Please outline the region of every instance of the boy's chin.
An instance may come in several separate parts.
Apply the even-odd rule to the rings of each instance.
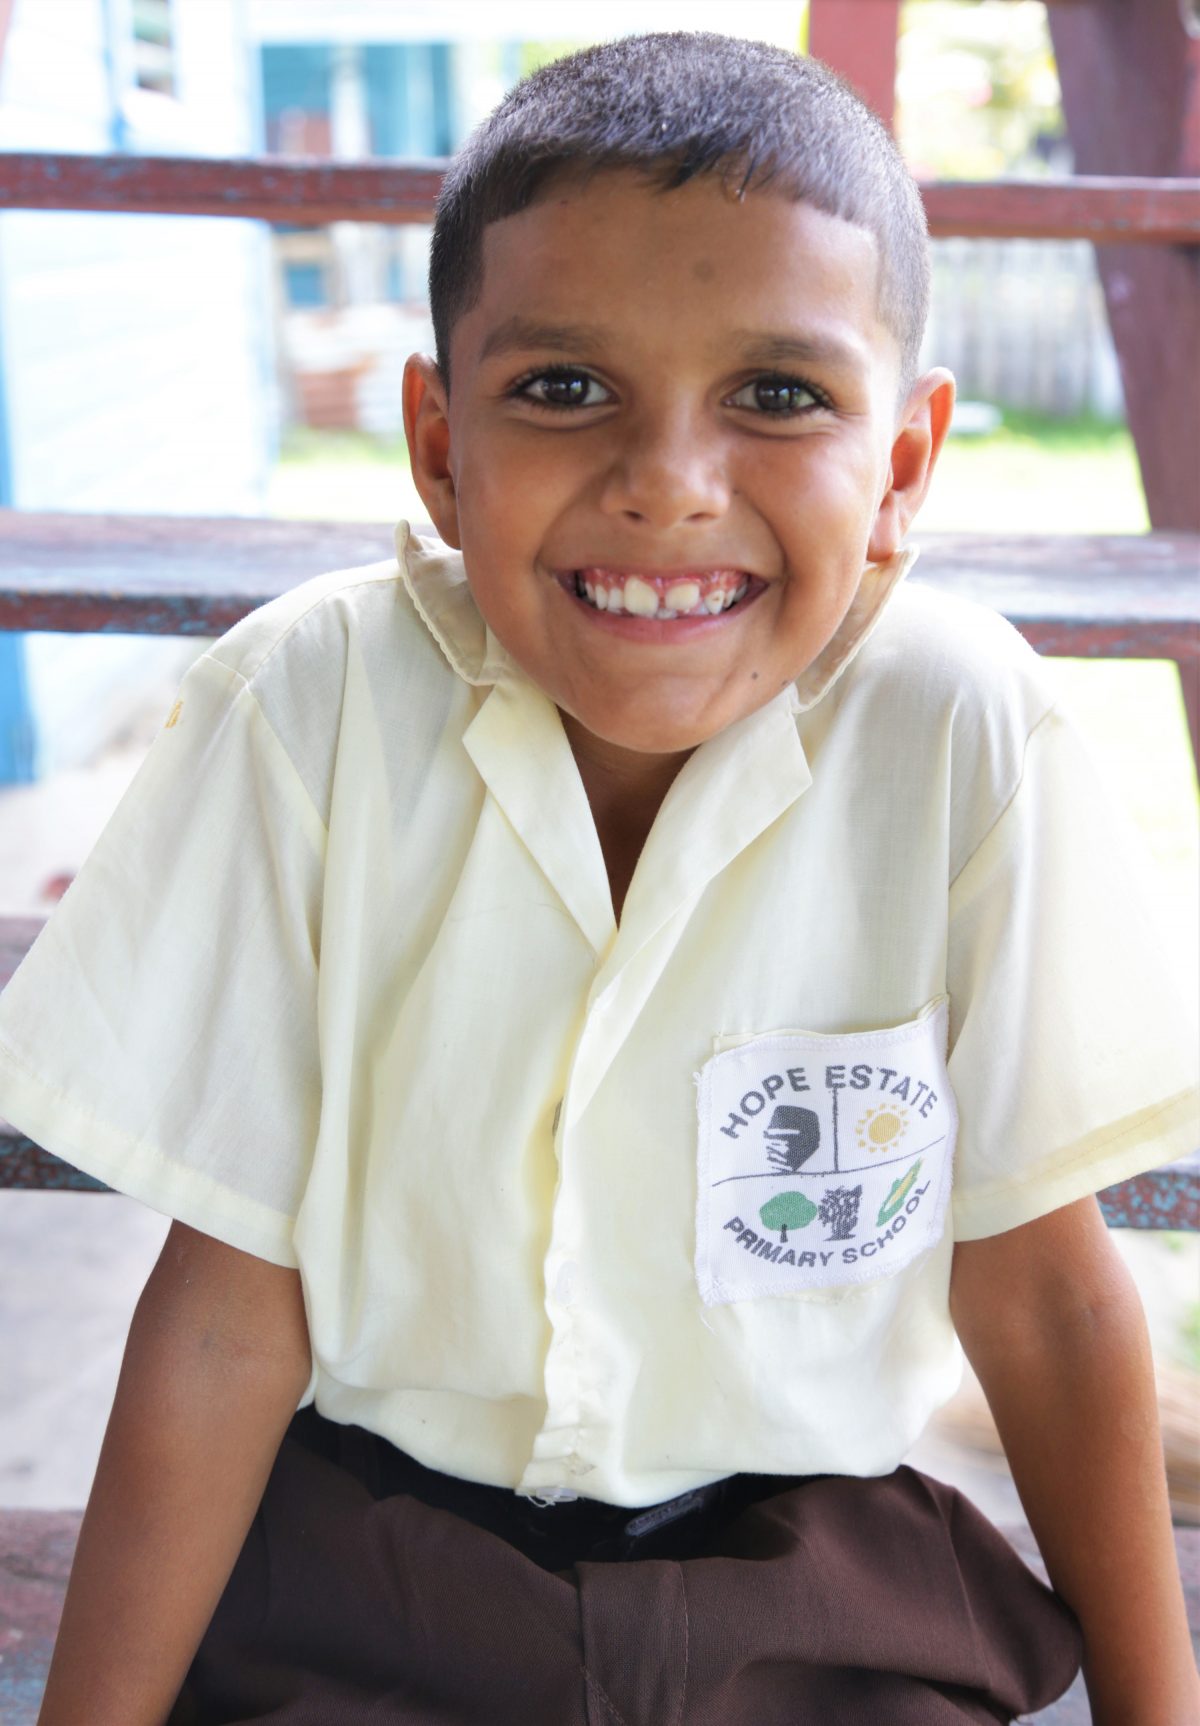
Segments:
[[[601,715],[579,714],[560,709],[568,736],[574,745],[590,741],[600,749],[649,759],[686,756],[725,729],[744,714],[669,712],[614,714],[610,711]]]

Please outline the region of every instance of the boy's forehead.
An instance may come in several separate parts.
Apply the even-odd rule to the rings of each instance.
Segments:
[[[481,292],[456,329],[475,364],[509,348],[561,345],[536,339],[540,335],[588,332],[599,340],[629,328],[647,304],[667,302],[680,311],[703,302],[713,340],[727,345],[732,333],[775,336],[783,347],[818,346],[869,369],[896,356],[896,339],[878,318],[879,256],[873,232],[770,187],[739,195],[719,174],[704,174],[668,191],[636,169],[601,169],[557,174],[526,209],[488,225],[483,234]],[[779,352],[779,364],[805,358],[802,353]]]

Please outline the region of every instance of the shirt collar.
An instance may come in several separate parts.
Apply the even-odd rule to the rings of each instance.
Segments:
[[[496,803],[593,949],[602,968],[596,984],[612,982],[662,930],[683,928],[680,916],[723,868],[804,794],[812,780],[795,720],[830,688],[870,633],[913,556],[908,553],[867,571],[846,619],[814,665],[798,681],[709,741],[686,762],[663,802],[630,887],[619,931],[615,923],[605,863],[578,770],[556,708],[504,652],[479,615],[465,578],[461,557],[434,540],[422,540],[402,525],[397,534],[397,549],[407,591],[455,672],[469,683],[490,689],[464,734],[463,743]]]
[[[433,537],[418,536],[406,522],[399,523],[395,535],[397,558],[404,583],[416,609],[454,671],[467,683],[477,686],[496,685],[516,667],[486,624],[476,606],[467,581],[461,554]]]
[[[884,562],[866,566],[850,608],[829,643],[796,682],[796,712],[807,712],[821,700],[858,653],[876,627],[892,594],[917,560],[918,547],[904,547]]]
[[[462,557],[436,539],[418,535],[404,522],[396,530],[397,557],[404,582],[417,610],[455,672],[472,686],[492,686],[519,672],[484,621],[475,604],[465,574]],[[829,643],[796,682],[793,711],[806,712],[819,702],[854,658],[876,626],[892,593],[916,561],[916,547],[905,547],[883,563],[867,565],[851,606]]]

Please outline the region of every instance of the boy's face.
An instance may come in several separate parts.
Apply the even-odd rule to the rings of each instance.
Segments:
[[[618,749],[663,756],[690,749],[765,703],[816,659],[846,614],[866,563],[894,552],[923,494],[948,416],[953,387],[945,373],[929,374],[898,408],[899,347],[876,313],[877,261],[873,235],[768,190],[737,199],[707,175],[666,194],[623,170],[558,181],[534,206],[485,230],[482,293],[453,330],[449,398],[431,361],[410,361],[405,404],[416,484],[443,539],[460,548],[479,609],[513,659],[579,727]]]

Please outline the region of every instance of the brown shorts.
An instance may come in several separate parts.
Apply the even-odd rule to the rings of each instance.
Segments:
[[[944,1726],[1005,1721],[1048,1705],[1070,1685],[1080,1666],[1080,1631],[1067,1606],[1028,1570],[998,1531],[961,1494],[905,1466],[886,1478],[737,1476],[651,1515],[583,1502],[539,1509],[506,1492],[434,1474],[361,1429],[337,1427],[305,1409],[285,1437],[261,1507],[168,1726],[224,1726],[269,1720],[272,1726],[799,1726]]]

